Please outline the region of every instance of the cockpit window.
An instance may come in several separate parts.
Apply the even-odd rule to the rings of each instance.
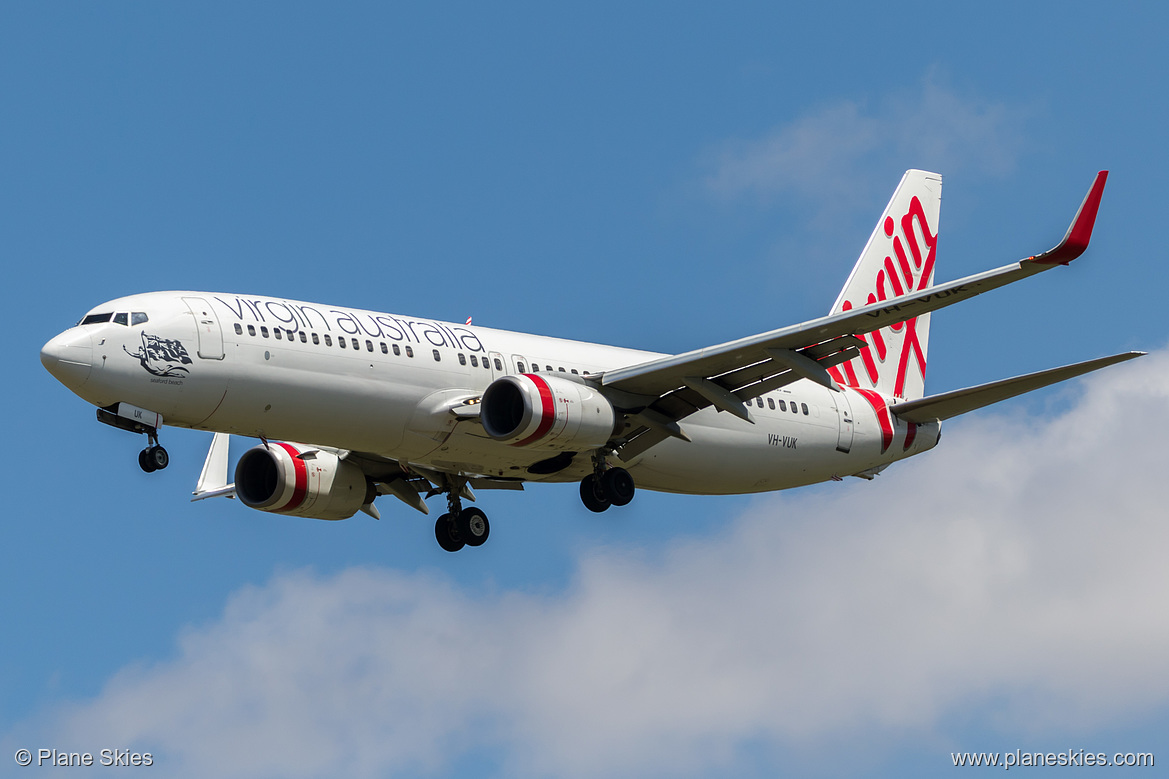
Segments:
[[[148,317],[146,313],[142,312],[133,312],[131,315],[131,325],[136,325],[143,324],[148,322]]]
[[[128,325],[128,314],[124,312],[116,313],[113,318],[113,322],[124,326]]]
[[[113,315],[111,311],[106,313],[92,314],[85,316],[78,326],[85,325],[109,322]]]

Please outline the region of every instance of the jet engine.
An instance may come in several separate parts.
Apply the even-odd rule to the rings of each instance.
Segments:
[[[237,465],[235,475],[235,494],[245,505],[258,510],[318,519],[337,520],[349,518],[372,498],[370,486],[363,472],[358,466],[340,459],[336,454],[309,446],[292,443],[272,443],[254,447],[243,454]]]
[[[479,419],[490,437],[513,446],[541,450],[588,450],[604,445],[614,434],[619,417],[607,399],[586,385],[563,378],[537,374],[507,375],[494,381],[483,394]]]

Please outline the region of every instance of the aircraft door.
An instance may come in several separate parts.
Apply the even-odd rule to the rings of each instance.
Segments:
[[[183,297],[184,301],[194,317],[198,334],[198,357],[206,359],[223,360],[224,356],[223,336],[218,320],[209,304],[203,298],[195,297]]]
[[[835,403],[839,418],[839,430],[837,451],[848,453],[852,446],[854,431],[854,423],[847,391],[836,392],[828,391]]]
[[[502,354],[498,352],[490,352],[488,356],[490,364],[493,380],[509,374],[510,372]]]

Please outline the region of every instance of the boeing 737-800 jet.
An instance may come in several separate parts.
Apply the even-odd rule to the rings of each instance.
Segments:
[[[1088,245],[1108,172],[1099,172],[1064,238],[1054,249],[985,273],[933,285],[942,177],[912,169],[905,174],[827,317],[681,354],[668,355],[320,304],[230,293],[156,292],[125,297],[98,306],[42,348],[41,362],[66,387],[96,407],[99,421],[149,436],[138,462],[147,472],[167,467],[169,457],[157,440],[164,424],[216,432],[193,499],[228,495],[255,509],[317,519],[345,519],[362,510],[377,518],[376,497],[388,494],[427,514],[425,498],[444,493],[447,509],[434,525],[437,541],[448,552],[484,543],[490,530],[486,515],[462,500],[474,500],[473,489],[522,489],[525,481],[578,482],[584,505],[597,512],[629,503],[636,488],[692,494],[732,494],[778,490],[851,476],[870,479],[891,463],[934,448],[947,418],[1138,356],[1126,353],[933,396],[924,395],[930,312],[1076,259]],[[229,434],[261,440],[238,459],[232,485],[227,482]]]

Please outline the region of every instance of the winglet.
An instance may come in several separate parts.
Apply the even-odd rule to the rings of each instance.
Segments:
[[[208,454],[192,498],[192,502],[208,498],[221,496],[234,497],[234,484],[227,484],[227,478],[230,435],[223,433],[215,433],[209,448]]]
[[[1081,255],[1086,249],[1090,240],[1105,184],[1109,171],[1099,171],[1087,195],[1081,205],[1065,236],[1058,246],[1044,253],[1027,259],[1033,263],[1050,265],[1059,264],[1066,265]]]

